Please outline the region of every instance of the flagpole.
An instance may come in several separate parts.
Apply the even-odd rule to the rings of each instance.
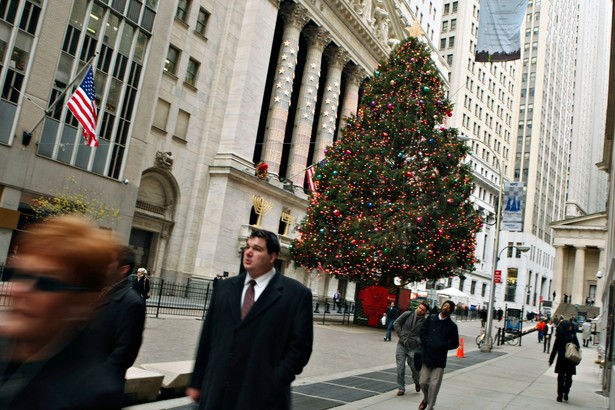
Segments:
[[[83,68],[81,68],[74,78],[56,98],[46,111],[45,109],[43,116],[40,118],[29,132],[24,132],[24,138],[27,134],[31,138],[32,134],[37,127],[44,121],[46,117],[50,114],[61,99],[72,87],[80,77],[84,70],[89,67],[92,63],[93,59],[99,54],[96,51],[92,56],[86,63]]]

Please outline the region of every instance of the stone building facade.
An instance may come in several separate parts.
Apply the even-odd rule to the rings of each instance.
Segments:
[[[345,117],[356,112],[361,86],[391,50],[418,22],[410,4],[389,0],[307,0],[303,1],[253,0],[220,1],[216,0],[73,0],[65,8],[46,0],[13,0],[0,7],[0,40],[2,44],[0,162],[0,260],[11,253],[17,231],[24,228],[34,200],[41,195],[55,195],[60,189],[81,190],[120,211],[120,219],[103,222],[136,250],[140,263],[156,276],[175,281],[186,281],[197,277],[210,278],[223,273],[236,276],[241,270],[241,249],[251,229],[258,226],[278,233],[283,245],[278,267],[286,275],[299,279],[320,296],[332,295],[336,288],[352,300],[355,287],[296,268],[290,261],[288,247],[295,234],[294,226],[305,214],[308,199],[304,170],[321,159],[327,146],[337,139]],[[96,148],[84,147],[77,122],[65,108],[66,99],[90,62],[94,66],[100,145]],[[79,187],[65,186],[68,179],[78,180]],[[266,173],[257,170],[260,163],[268,164]]]

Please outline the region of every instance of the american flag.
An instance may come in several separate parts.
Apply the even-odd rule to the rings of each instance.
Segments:
[[[306,175],[310,191],[313,192],[316,190],[317,182],[315,179],[316,169],[319,166],[324,166],[326,162],[326,159],[322,159],[321,161],[313,165],[306,169]]]
[[[97,112],[95,100],[95,91],[92,66],[91,65],[80,85],[75,91],[67,103],[68,108],[71,111],[83,128],[83,135],[88,146],[93,147],[98,147],[98,140],[96,136]]]
[[[313,165],[306,170],[306,174],[309,188],[311,192],[315,191],[316,187],[316,182],[314,181],[315,171],[316,166],[314,165]]]

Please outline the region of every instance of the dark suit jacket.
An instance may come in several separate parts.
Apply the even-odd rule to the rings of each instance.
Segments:
[[[107,298],[99,308],[98,313],[92,321],[90,328],[93,333],[93,342],[100,350],[108,365],[117,371],[119,375],[123,378],[127,369],[133,365],[141,346],[146,314],[145,300],[133,289],[126,285],[118,288],[108,295]]]
[[[200,409],[215,410],[226,409],[261,410],[290,409],[290,384],[308,362],[312,351],[313,335],[312,296],[311,291],[298,282],[276,273],[244,320],[240,320],[240,302],[246,274],[218,282],[214,290],[198,347],[193,376],[190,386],[201,390]]]

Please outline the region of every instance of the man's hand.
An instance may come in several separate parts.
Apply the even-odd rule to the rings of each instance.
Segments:
[[[201,393],[199,389],[188,387],[186,390],[186,396],[190,397],[195,402],[199,400]]]

